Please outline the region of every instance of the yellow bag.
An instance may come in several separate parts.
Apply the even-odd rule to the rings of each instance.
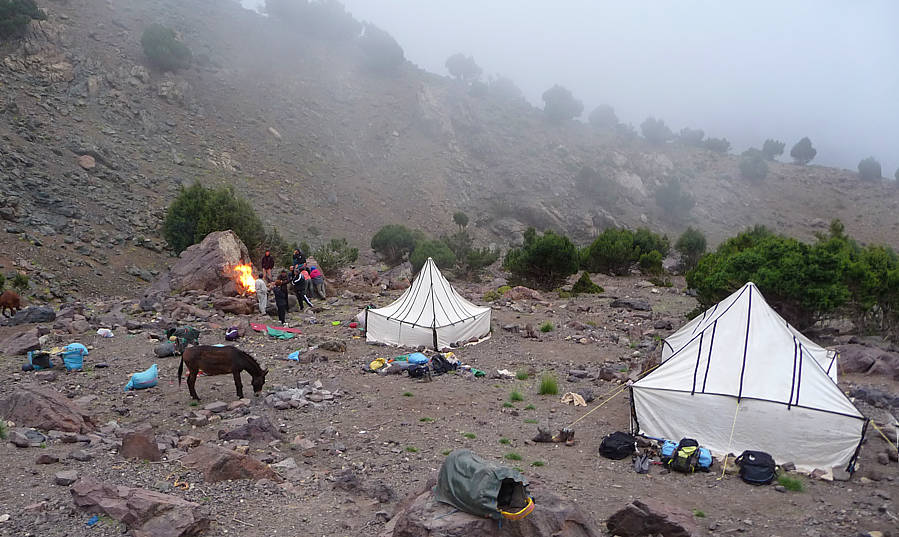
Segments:
[[[370,365],[370,369],[373,371],[377,370],[385,366],[386,362],[387,362],[385,358],[377,358],[371,362]]]

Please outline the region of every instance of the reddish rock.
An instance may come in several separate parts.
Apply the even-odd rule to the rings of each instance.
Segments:
[[[517,286],[505,292],[503,297],[513,300],[522,300],[526,299],[537,300],[544,300],[538,291],[522,286]]]
[[[639,537],[661,535],[665,537],[690,537],[697,534],[697,529],[691,513],[683,509],[666,504],[660,501],[650,499],[644,500],[637,499],[612,515],[607,522],[607,526],[610,532],[621,537]]]
[[[147,294],[167,293],[172,290],[179,291],[189,290],[210,291],[217,291],[224,295],[236,295],[236,289],[229,267],[243,263],[250,263],[250,255],[246,247],[232,230],[209,233],[200,243],[189,247],[180,254],[180,258],[170,270],[160,275]]]
[[[162,454],[155,439],[155,435],[151,427],[145,426],[125,433],[122,439],[122,446],[119,452],[122,457],[153,461],[160,461]]]
[[[213,307],[218,310],[228,313],[240,315],[249,315],[254,313],[258,308],[258,304],[255,298],[251,299],[248,299],[236,297],[223,297],[216,299],[213,303]]]
[[[0,341],[0,354],[13,356],[20,355],[25,355],[29,351],[36,350],[40,350],[41,346],[39,340],[40,333],[37,328],[22,327],[12,334]]]
[[[89,479],[83,479],[76,482],[70,489],[76,506],[91,513],[104,514],[125,524],[135,537],[187,537],[197,535],[209,527],[210,519],[203,515],[201,506],[174,496],[137,488],[133,488],[104,483]]]
[[[35,462],[37,464],[51,464],[58,463],[59,459],[57,456],[49,454],[42,454],[38,456]]]
[[[77,160],[79,166],[86,170],[90,170],[96,168],[96,161],[94,157],[90,155],[80,155]]]
[[[86,433],[93,431],[94,427],[88,415],[64,396],[55,391],[41,387],[25,385],[17,388],[4,398],[0,400],[0,413],[4,418],[15,422],[20,425],[45,430],[53,430],[69,432]]]
[[[201,470],[204,474],[205,482],[215,482],[229,480],[252,479],[250,480],[269,479],[276,482],[282,482],[281,477],[265,464],[251,457],[209,444],[203,444],[190,451],[181,461],[184,466]]]

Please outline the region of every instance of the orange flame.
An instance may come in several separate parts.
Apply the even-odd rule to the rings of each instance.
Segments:
[[[255,279],[252,273],[252,266],[248,264],[242,265],[234,265],[229,268],[241,294],[247,294],[245,293],[255,294]]]

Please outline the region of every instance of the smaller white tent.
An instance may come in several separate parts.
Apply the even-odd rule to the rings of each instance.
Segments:
[[[865,431],[866,420],[836,384],[837,371],[835,355],[811,341],[791,326],[769,306],[756,286],[750,282],[664,340],[662,364],[632,385],[632,410],[635,429],[648,436],[677,440],[683,437],[695,438],[718,456],[750,449],[768,452],[779,463],[793,462],[800,470],[852,468]]]
[[[482,340],[490,336],[491,308],[477,306],[460,296],[443,276],[432,259],[428,258],[410,286],[399,299],[386,307],[364,310],[365,319],[366,341],[398,346],[416,347],[423,346],[438,350],[474,340]]]

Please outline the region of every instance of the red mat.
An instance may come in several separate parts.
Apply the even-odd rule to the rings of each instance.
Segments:
[[[270,328],[281,331],[297,334],[303,334],[299,329],[286,327],[270,326]],[[256,331],[266,333],[269,326],[267,325],[255,323],[250,323],[251,328]]]

